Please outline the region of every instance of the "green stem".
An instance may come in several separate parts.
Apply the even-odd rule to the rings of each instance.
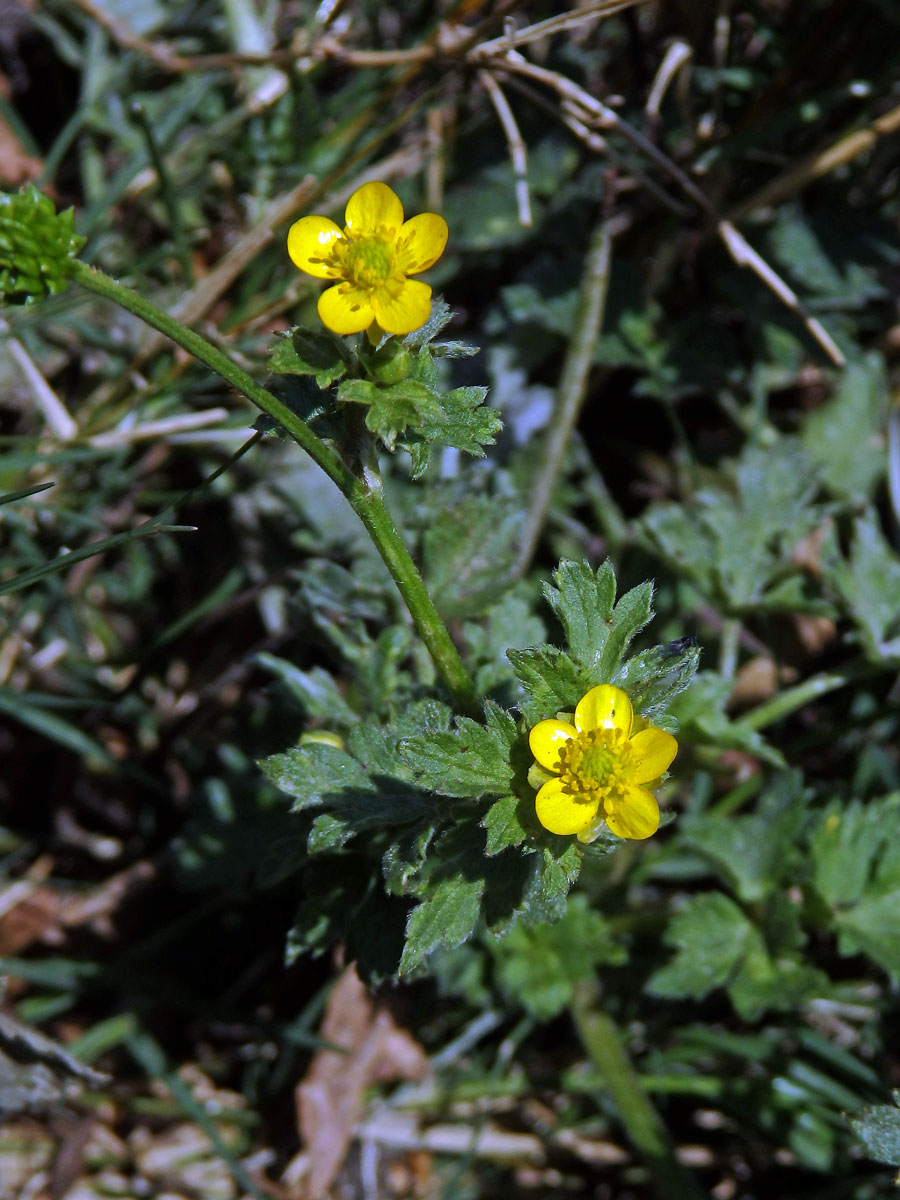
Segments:
[[[370,489],[284,402],[253,379],[218,348],[125,285],[77,259],[69,259],[68,270],[73,280],[128,310],[184,348],[278,422],[337,485],[369,533],[401,593],[417,629],[459,711],[478,719],[483,715],[482,701],[405,545],[395,527],[379,491]]]
[[[580,288],[575,324],[558,385],[555,404],[542,461],[534,479],[515,573],[520,577],[527,570],[535,551],[585,395],[598,335],[602,324],[609,281],[612,238],[606,218],[597,224],[590,241]]]
[[[806,704],[832,691],[877,674],[884,669],[868,662],[860,661],[849,665],[841,671],[827,672],[816,675],[781,693],[747,713],[735,725],[752,731],[757,731],[789,715]]]
[[[571,1010],[577,1030],[586,1051],[610,1094],[631,1142],[651,1170],[663,1195],[671,1200],[704,1200],[705,1194],[695,1179],[678,1161],[666,1127],[643,1088],[639,1078],[627,1054],[620,1032],[611,1018],[599,1008],[597,986],[591,982],[576,985]]]

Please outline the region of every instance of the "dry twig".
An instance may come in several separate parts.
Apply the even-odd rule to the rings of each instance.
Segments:
[[[674,180],[713,223],[724,245],[736,263],[753,271],[803,323],[809,333],[836,365],[844,366],[844,356],[828,333],[792,290],[747,242],[732,223],[722,218],[704,194],[683,170],[642,133],[625,121],[613,110],[572,81],[556,72],[530,62],[514,50],[496,56],[492,65],[503,72],[523,77],[550,89],[559,97],[564,116],[568,118],[573,132],[580,126],[592,131],[616,132],[652,161],[656,166]]]
[[[527,159],[525,145],[508,102],[501,88],[489,71],[481,70],[477,76],[487,91],[506,137],[515,178],[515,187],[519,220],[522,226],[528,228],[533,224],[527,177]]]

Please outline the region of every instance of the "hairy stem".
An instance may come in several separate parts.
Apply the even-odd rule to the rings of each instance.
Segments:
[[[403,597],[417,629],[459,711],[479,719],[482,715],[481,699],[428,592],[412,558],[396,528],[379,492],[371,489],[284,402],[253,379],[218,348],[125,285],[77,259],[70,259],[68,269],[72,279],[133,313],[184,348],[278,422],[338,486],[369,533]]]

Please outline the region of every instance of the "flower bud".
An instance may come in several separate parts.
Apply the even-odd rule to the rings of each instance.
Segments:
[[[58,215],[52,201],[29,183],[15,193],[0,193],[0,303],[27,304],[64,290],[68,283],[66,264],[84,245],[85,239],[74,232],[74,211],[70,209]]]
[[[371,378],[380,383],[387,384],[395,384],[401,382],[407,378],[412,367],[412,357],[409,350],[392,338],[383,347],[372,354],[368,361],[368,370]]]

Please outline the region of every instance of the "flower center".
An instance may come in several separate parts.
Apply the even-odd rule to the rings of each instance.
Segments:
[[[346,253],[345,265],[346,277],[355,284],[365,287],[372,287],[383,283],[392,275],[393,258],[390,245],[380,236],[376,235],[354,240]]]
[[[624,757],[625,739],[623,731],[617,729],[599,728],[589,731],[581,732],[564,744],[559,753],[559,775],[565,791],[575,799],[590,802],[599,802],[604,795],[617,788]]]

